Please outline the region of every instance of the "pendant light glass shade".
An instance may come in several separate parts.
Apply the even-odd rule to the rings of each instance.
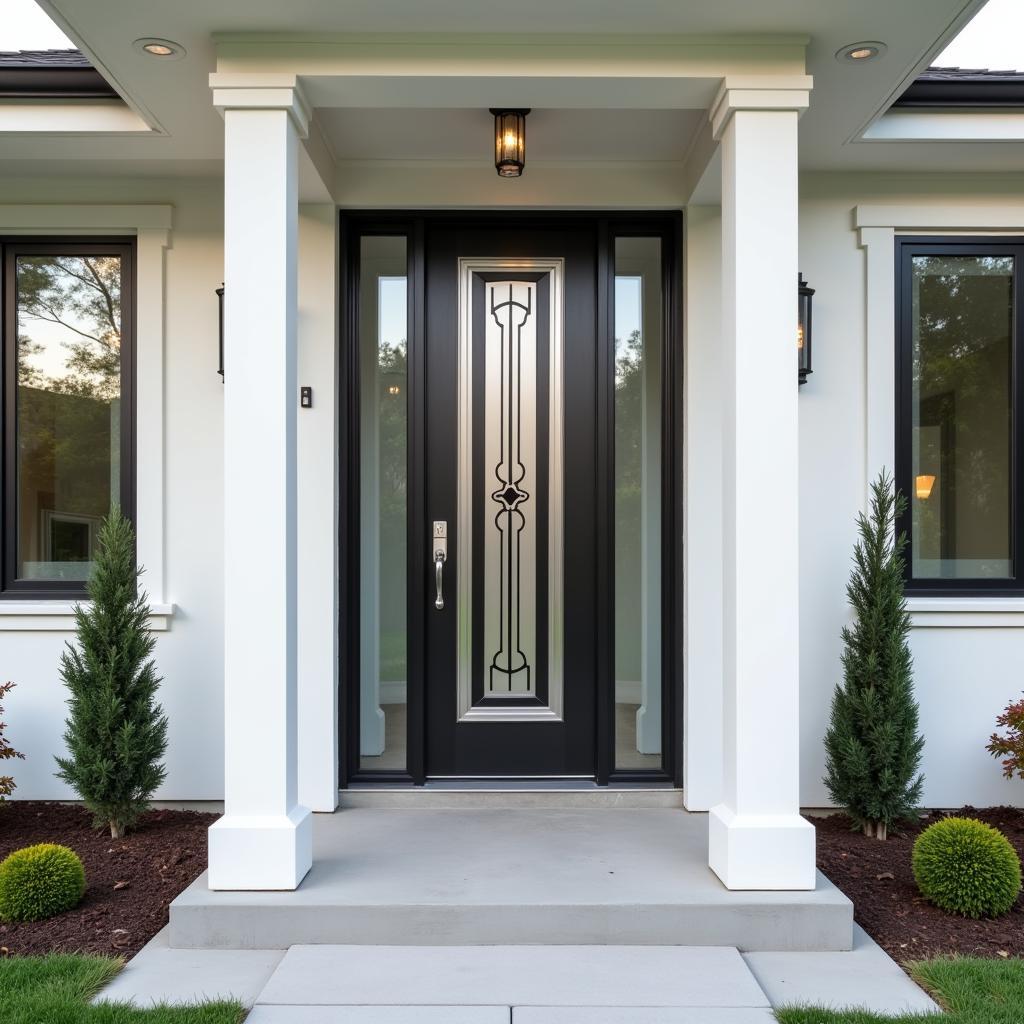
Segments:
[[[500,177],[519,177],[524,170],[526,145],[525,134],[525,122],[529,109],[514,109],[490,108],[495,120],[495,166]]]

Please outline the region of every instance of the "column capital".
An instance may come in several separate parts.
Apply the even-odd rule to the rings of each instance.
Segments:
[[[813,85],[813,77],[805,75],[730,75],[723,78],[714,100],[709,109],[709,119],[712,126],[713,136],[717,141],[734,113],[741,110],[778,111],[796,111],[799,115],[809,106],[809,95]]]
[[[301,138],[308,138],[312,109],[297,75],[280,73],[232,73],[216,72],[209,75],[209,83],[213,92],[213,105],[223,115],[226,110],[283,110],[289,114]]]

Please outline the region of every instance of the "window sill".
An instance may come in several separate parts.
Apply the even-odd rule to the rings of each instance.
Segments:
[[[79,602],[70,600],[50,601],[13,600],[0,602],[0,631],[32,631],[73,632],[75,628],[74,609]],[[172,604],[152,604],[149,628],[156,632],[168,631],[176,607]]]
[[[917,628],[1024,628],[1024,597],[907,597],[907,606],[913,626]]]

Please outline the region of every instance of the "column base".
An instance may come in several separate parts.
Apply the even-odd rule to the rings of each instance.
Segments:
[[[208,887],[212,890],[295,890],[312,865],[312,814],[306,807],[297,806],[286,815],[225,815],[210,827],[208,835]]]
[[[738,815],[725,804],[719,804],[709,812],[709,865],[729,890],[814,890],[816,883],[815,828],[799,815]]]

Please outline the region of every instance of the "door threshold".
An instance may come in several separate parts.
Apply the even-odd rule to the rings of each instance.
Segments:
[[[424,788],[445,789],[517,791],[522,790],[567,790],[578,791],[620,789],[673,789],[673,784],[668,780],[634,781],[611,783],[606,786],[599,786],[592,777],[582,777],[562,776],[549,778],[535,777],[528,778],[495,776],[475,778],[438,776],[428,778]]]
[[[683,791],[668,784],[626,784],[614,787],[563,780],[542,785],[534,781],[512,785],[493,781],[477,783],[472,780],[432,781],[423,786],[384,784],[364,784],[341,790],[339,794],[340,809],[362,808],[474,810],[479,809],[515,809],[530,810],[588,808],[640,809],[683,808]]]

